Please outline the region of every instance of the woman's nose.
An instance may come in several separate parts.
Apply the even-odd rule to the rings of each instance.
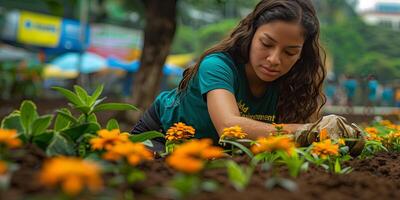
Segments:
[[[280,60],[280,55],[281,57],[280,53],[281,54],[279,50],[275,50],[273,51],[272,51],[270,55],[267,57],[267,61],[272,65],[274,66],[279,65],[281,61]]]

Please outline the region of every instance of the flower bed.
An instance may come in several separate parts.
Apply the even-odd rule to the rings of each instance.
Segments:
[[[323,128],[310,146],[299,147],[291,134],[286,133],[284,124],[275,124],[276,131],[265,137],[254,141],[246,139],[247,134],[238,126],[225,128],[219,143],[226,148],[214,146],[208,139],[196,140],[192,139],[195,129],[183,123],[177,123],[166,132],[166,152],[153,153],[144,145],[150,145],[149,140],[158,137],[165,137],[160,132],[150,132],[133,136],[120,131],[118,121],[109,119],[103,128],[97,121],[96,113],[101,111],[135,109],[128,104],[104,103],[99,99],[102,88],[98,88],[92,95],[88,95],[81,87],[75,87],[75,92],[60,88],[55,88],[66,97],[79,116],[74,115],[68,108],[59,109],[56,115],[38,115],[35,103],[28,101],[23,102],[19,110],[13,112],[2,120],[0,131],[0,199],[100,199],[169,199],[253,199],[268,198],[291,199],[399,199],[400,173],[400,126],[384,120],[376,122],[361,132],[366,141],[362,154],[354,160],[349,154],[352,143],[358,138],[335,138]]]

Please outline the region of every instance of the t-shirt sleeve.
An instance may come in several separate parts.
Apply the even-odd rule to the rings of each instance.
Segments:
[[[212,90],[217,89],[225,89],[229,91],[234,94],[234,76],[233,69],[221,58],[217,56],[208,56],[201,62],[198,73],[199,77],[199,85],[201,94],[205,100],[206,93]]]

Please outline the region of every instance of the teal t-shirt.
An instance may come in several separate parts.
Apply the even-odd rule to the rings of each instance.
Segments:
[[[231,57],[226,53],[214,53],[207,56],[201,62],[198,73],[190,80],[187,90],[177,95],[177,89],[169,91],[162,92],[155,100],[156,111],[161,121],[164,132],[175,123],[182,122],[195,128],[195,138],[212,138],[216,143],[219,138],[218,134],[212,122],[207,109],[206,96],[207,92],[216,89],[225,89],[234,94],[241,116],[264,122],[271,123],[275,121],[275,117],[278,98],[278,91],[277,87],[273,82],[269,85],[264,95],[260,97],[253,96],[250,90],[245,72],[244,65],[236,65]]]

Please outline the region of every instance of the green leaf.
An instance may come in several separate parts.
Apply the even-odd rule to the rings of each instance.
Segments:
[[[123,103],[105,103],[103,104],[97,105],[93,110],[93,112],[97,112],[107,110],[134,110],[138,111],[140,109],[138,109],[134,106],[129,104]]]
[[[46,154],[49,156],[65,155],[68,156],[76,156],[76,153],[74,149],[74,143],[62,135],[58,133],[56,133],[48,146],[46,150]]]
[[[1,128],[4,129],[16,129],[19,134],[23,134],[24,132],[24,130],[21,124],[20,116],[20,112],[18,111],[14,111],[4,118],[3,119],[1,122]]]
[[[81,103],[82,101],[84,105],[89,106],[89,96],[85,90],[81,87],[77,85],[74,85],[75,92],[80,100],[81,100]]]
[[[107,97],[106,97],[96,100],[95,101],[91,106],[92,109],[104,101]]]
[[[90,98],[89,105],[92,106],[94,102],[96,102],[97,99],[101,94],[103,90],[103,85],[101,85],[97,87],[96,90],[95,90]]]
[[[97,122],[97,118],[95,114],[93,113],[91,114],[90,114],[88,118],[88,122],[98,123]]]
[[[110,119],[107,123],[107,124],[106,126],[107,130],[119,129],[119,125],[117,120],[115,119]]]
[[[298,187],[296,183],[296,182],[293,181],[289,179],[283,178],[278,178],[278,182],[277,180],[278,185],[279,185],[283,188],[291,192],[293,192],[297,191]]]
[[[62,133],[66,135],[73,141],[77,141],[78,138],[82,135],[86,133],[95,133],[99,130],[101,129],[100,125],[96,123],[85,123],[87,124],[82,124],[75,127],[70,128],[62,131]]]
[[[71,113],[68,109],[64,108],[63,109],[57,110],[56,113],[57,113],[61,116],[67,120],[68,120],[74,124],[75,124],[79,123],[77,119],[74,117],[73,117]],[[57,120],[56,121],[57,123]]]
[[[207,181],[202,181],[201,185],[201,189],[207,192],[214,192],[218,190],[219,189],[219,185],[217,181],[211,180],[205,180]]]
[[[136,183],[136,182],[145,180],[146,178],[146,177],[145,173],[139,170],[130,170],[132,171],[128,174],[127,178],[127,182],[130,184]]]
[[[96,137],[94,134],[85,133],[85,134],[81,136],[78,140],[79,144],[78,147],[78,155],[81,157],[85,157],[91,152],[90,149],[89,141],[93,138]]]
[[[164,137],[164,134],[161,133],[156,131],[148,131],[140,134],[130,135],[129,138],[132,142],[144,142],[144,141],[153,139],[159,137]]]
[[[252,157],[253,159],[254,155],[248,148],[241,144],[237,142],[229,140],[220,139],[220,143],[228,143],[233,145],[237,147],[247,154],[251,159]]]
[[[43,150],[47,150],[46,149],[49,145],[52,140],[52,139],[54,135],[54,131],[49,131],[36,135],[33,139],[33,143],[35,144]]]
[[[78,119],[78,122],[81,123],[85,123],[85,114],[81,114]]]
[[[85,114],[89,114],[89,113],[91,109],[90,107],[85,105],[86,106],[76,106],[75,108],[79,110],[80,111]]]
[[[341,166],[339,160],[339,158],[336,158],[336,159],[334,167],[334,172],[336,173],[340,173],[341,171]]]
[[[229,160],[227,163],[227,170],[229,179],[233,186],[239,191],[243,191],[247,185],[249,180],[249,177],[247,177],[248,173],[245,172],[238,164],[233,161]]]
[[[51,115],[45,115],[38,118],[33,122],[32,127],[32,135],[34,136],[42,133],[46,131],[46,129],[50,126],[51,122],[53,116]]]
[[[77,95],[71,91],[63,88],[61,87],[53,87],[51,88],[59,92],[70,101],[73,105],[78,106],[83,106],[83,102],[81,102],[81,101]]]
[[[181,174],[177,174],[169,183],[169,184],[175,191],[174,199],[188,199],[189,196],[192,195],[196,194],[201,189],[200,187],[201,181],[199,177],[200,176],[193,175]]]
[[[31,127],[32,123],[38,116],[36,109],[36,106],[32,101],[26,100],[24,101],[23,101],[20,108],[21,122],[22,126],[24,129],[26,135],[30,135],[31,131]]]
[[[70,111],[68,109],[64,108],[60,109],[61,110],[55,111],[58,113],[55,121],[54,130],[56,131],[60,131],[68,127],[71,123],[76,124],[77,122],[77,120],[72,116]]]

